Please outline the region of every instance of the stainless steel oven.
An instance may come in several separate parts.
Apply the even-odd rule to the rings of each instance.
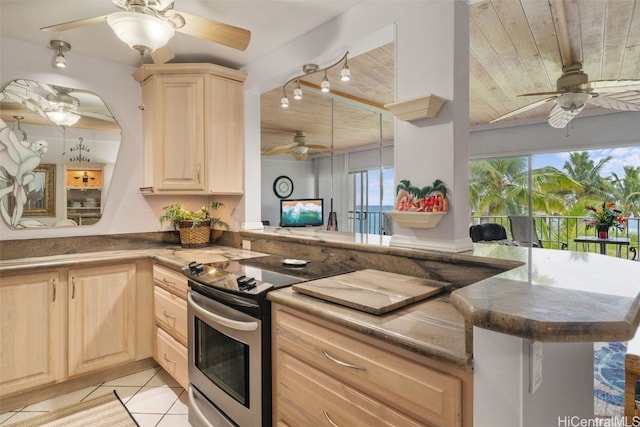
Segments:
[[[264,317],[260,319],[232,307],[233,302],[222,303],[193,289],[198,286],[192,283],[188,298],[189,334],[189,377],[191,385],[189,406],[192,410],[190,414],[190,421],[193,426],[221,426],[228,425],[251,426],[261,426],[263,418],[270,419],[270,402],[264,402],[268,407],[263,409],[263,398],[262,347],[264,330],[262,322],[270,320]],[[228,299],[233,299],[233,295],[224,295]]]
[[[192,426],[237,426],[246,427],[271,426],[272,403],[271,392],[271,308],[266,296],[270,290],[308,280],[351,271],[339,265],[296,263],[291,267],[283,266],[280,257],[271,256],[239,261],[233,261],[204,265],[193,263],[182,269],[189,278],[188,308],[189,368],[189,420]]]

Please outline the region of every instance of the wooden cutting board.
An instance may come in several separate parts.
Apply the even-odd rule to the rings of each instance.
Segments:
[[[438,294],[450,287],[450,283],[387,272],[369,269],[354,272],[326,278],[295,284],[291,287],[294,291],[376,315],[382,314]]]

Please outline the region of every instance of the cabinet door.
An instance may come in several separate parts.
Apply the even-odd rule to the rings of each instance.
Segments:
[[[61,380],[64,374],[64,343],[65,293],[57,271],[38,273],[4,277],[0,277],[0,324],[2,328],[0,339],[0,397],[20,391]]]
[[[144,152],[147,159],[151,154],[152,164],[145,164],[145,171],[149,167],[153,169],[152,186],[158,191],[181,191],[205,193],[206,171],[204,163],[204,84],[205,80],[204,76],[181,75],[161,75],[154,76],[146,82],[143,88],[143,99],[146,106],[144,134],[146,151],[151,149],[152,153]],[[144,94],[152,91],[151,98]],[[149,178],[145,172],[145,180]]]
[[[136,305],[136,268],[134,263],[69,270],[68,283],[68,316],[69,376],[86,373],[135,359]]]
[[[207,81],[208,88],[207,107],[207,148],[209,192],[213,194],[243,194],[244,160],[243,153],[244,149],[243,92],[243,83],[211,75]]]

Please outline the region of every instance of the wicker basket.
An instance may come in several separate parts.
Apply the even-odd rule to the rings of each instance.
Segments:
[[[210,237],[210,221],[203,221],[193,228],[193,221],[180,221],[178,227],[182,247],[189,248],[195,248],[204,247],[208,245]]]

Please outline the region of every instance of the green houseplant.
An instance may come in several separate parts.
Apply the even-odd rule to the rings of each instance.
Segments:
[[[210,234],[221,229],[228,230],[230,226],[220,218],[211,216],[211,212],[225,206],[220,202],[212,202],[203,206],[197,210],[190,210],[178,202],[174,204],[166,206],[162,208],[164,213],[160,217],[160,223],[170,222],[176,230],[180,232],[181,243],[183,247],[201,247],[206,246],[209,242]]]

